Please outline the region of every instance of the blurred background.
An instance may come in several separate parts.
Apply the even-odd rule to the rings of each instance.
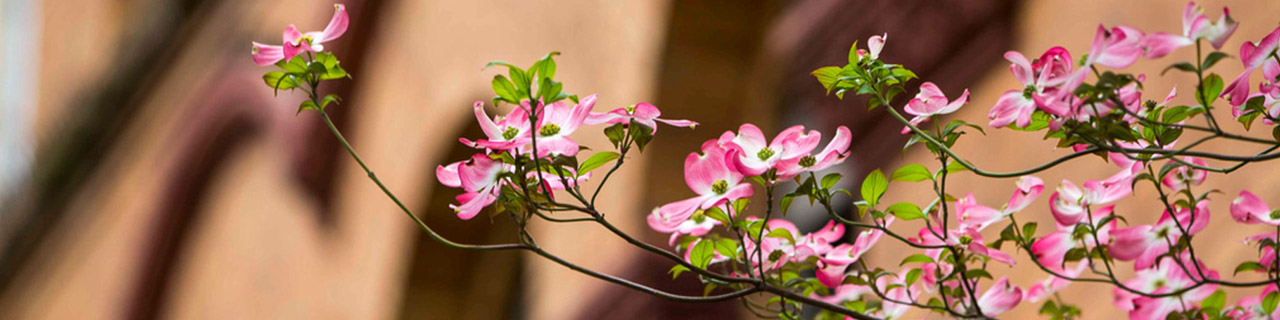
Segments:
[[[702,305],[669,302],[595,280],[521,252],[462,252],[433,243],[394,207],[345,154],[314,113],[294,114],[302,93],[273,94],[259,79],[269,69],[252,64],[249,41],[275,43],[287,24],[320,31],[333,13],[331,2],[290,0],[0,0],[0,313],[11,319],[662,319],[751,317],[738,302]],[[889,33],[882,59],[907,66],[954,97],[968,87],[973,102],[950,118],[985,124],[987,111],[1001,93],[1018,87],[1001,55],[1015,49],[1031,57],[1056,44],[1084,54],[1098,23],[1131,25],[1148,32],[1180,32],[1183,2],[1159,0],[1112,2],[1050,1],[821,0],[561,1],[348,0],[351,26],[342,38],[326,45],[354,77],[321,87],[346,99],[330,113],[381,179],[429,223],[452,239],[473,243],[514,241],[511,226],[501,219],[459,221],[447,206],[457,193],[436,183],[433,168],[471,155],[455,138],[481,136],[471,114],[471,102],[490,98],[489,80],[499,69],[481,70],[484,63],[499,59],[526,66],[550,51],[561,51],[559,74],[569,93],[600,95],[597,112],[644,101],[658,105],[666,117],[701,121],[697,129],[661,128],[656,147],[630,161],[601,196],[611,219],[626,230],[658,245],[666,238],[647,229],[642,218],[655,206],[689,196],[680,177],[683,157],[704,142],[747,121],[759,124],[769,134],[798,123],[829,133],[842,124],[854,133],[854,156],[838,169],[850,186],[873,168],[889,171],[909,162],[937,166],[920,147],[903,153],[900,126],[882,112],[865,112],[863,99],[838,100],[827,95],[808,72],[822,66],[843,64],[850,44],[876,34]],[[628,246],[595,225],[535,225],[540,245],[584,266],[676,292],[699,294],[702,287],[691,277],[670,281],[670,262]],[[1225,271],[1254,254],[1238,238],[1257,231],[1229,223],[1227,203],[1243,187],[1271,200],[1280,194],[1276,171],[1266,164],[1247,167],[1229,179],[1215,174],[1205,186],[1222,190],[1212,207],[1214,223],[1197,241],[1209,266]],[[1033,133],[988,129],[988,136],[969,136],[957,149],[983,168],[1001,171],[1022,169],[1065,154]],[[1280,3],[1269,1],[1207,1],[1211,18],[1226,4],[1242,25],[1224,50],[1233,55],[1242,41],[1260,38],[1276,26]],[[1117,168],[1090,156],[1043,173],[1047,193],[1020,216],[1051,229],[1046,196],[1064,177],[1077,182],[1110,176]],[[1149,73],[1148,98],[1161,98],[1176,84],[1188,93],[1195,86],[1191,75],[1154,76],[1171,62],[1195,58],[1192,50],[1182,50],[1160,61],[1141,61],[1131,70]],[[1077,283],[1063,292],[1063,299],[1085,307],[1087,318],[1116,317],[1108,286]],[[1013,190],[1013,182],[962,175],[951,182],[955,193],[973,192],[982,204],[999,207]],[[1160,214],[1149,188],[1141,188],[1117,208],[1133,223],[1152,223]],[[1044,278],[1022,254],[1018,267],[993,266],[992,272],[1024,287]],[[907,251],[887,240],[865,259],[891,269]],[[797,208],[786,218],[811,231],[826,222],[822,213]],[[932,193],[923,186],[893,185],[888,201],[918,200]],[[577,138],[586,145],[608,145],[598,131],[584,130]],[[1031,318],[1040,306],[1025,303],[1006,317]],[[1216,69],[1227,78],[1240,70],[1239,60],[1227,60]],[[1223,144],[1210,151],[1254,152],[1239,145]],[[912,235],[920,226],[900,222],[897,231]],[[1231,303],[1247,291],[1229,291]]]

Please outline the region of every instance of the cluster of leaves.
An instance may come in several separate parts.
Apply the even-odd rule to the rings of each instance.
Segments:
[[[510,63],[499,61],[490,62],[484,67],[503,66],[508,68],[508,76],[500,75],[495,75],[491,82],[493,91],[496,95],[493,99],[494,105],[504,102],[519,105],[524,100],[541,101],[548,104],[565,99],[569,99],[576,103],[578,99],[577,95],[570,94],[563,92],[563,83],[554,80],[557,70],[557,66],[554,57],[561,54],[558,52],[552,52],[547,54],[525,70]]]
[[[842,100],[845,93],[853,91],[856,95],[874,95],[882,99],[871,99],[866,106],[869,110],[883,105],[906,91],[902,85],[911,80],[918,78],[914,72],[897,64],[887,64],[881,61],[859,53],[855,41],[850,50],[848,56],[848,64],[841,67],[830,66],[817,69],[812,73],[829,93],[833,93]]]
[[[332,54],[328,52],[319,52],[314,54],[298,55],[287,61],[283,60],[275,64],[280,70],[268,72],[262,77],[266,85],[272,88],[277,95],[280,90],[288,91],[297,89],[305,91],[311,98],[301,103],[297,111],[310,110],[322,111],[331,103],[337,102],[341,99],[335,94],[330,94],[318,99],[316,89],[321,81],[331,80],[351,77],[341,66],[339,60]]]

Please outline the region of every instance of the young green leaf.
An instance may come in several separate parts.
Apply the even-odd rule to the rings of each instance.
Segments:
[[[910,263],[932,263],[936,261],[932,258],[922,254],[914,254],[905,258],[900,262],[900,266]]]
[[[909,221],[922,218],[925,216],[918,206],[909,202],[901,202],[890,206],[887,210],[900,219]]]
[[[878,168],[867,175],[862,184],[860,192],[862,199],[866,201],[873,207],[877,204],[879,199],[885,192],[888,186],[888,181],[882,172]]]
[[[593,155],[581,163],[581,165],[578,169],[578,175],[580,176],[600,167],[616,159],[620,158],[620,154],[610,151],[604,151],[602,152],[598,152]]]
[[[928,179],[932,179],[932,174],[927,168],[919,164],[909,164],[894,171],[890,178],[892,181],[907,182],[916,182]]]
[[[709,265],[714,256],[715,250],[714,245],[711,241],[703,239],[705,240],[698,241],[690,251],[690,261],[696,268],[704,269]]]

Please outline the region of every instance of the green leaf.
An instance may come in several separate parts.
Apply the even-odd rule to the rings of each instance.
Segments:
[[[505,76],[499,75],[495,75],[491,83],[493,91],[502,101],[506,101],[513,104],[519,104],[521,99],[518,95],[518,92],[510,81]]]
[[[993,277],[990,273],[983,269],[972,269],[965,272],[965,276],[971,279],[985,278],[989,279],[993,279]]]
[[[932,263],[936,261],[932,258],[922,254],[914,254],[905,258],[900,262],[900,266],[910,263]]]
[[[1196,68],[1193,64],[1183,61],[1185,62],[1179,62],[1169,66],[1161,72],[1162,76],[1170,70],[1172,69],[1176,69],[1187,72],[1192,72],[1192,73],[1196,72]]]
[[[922,273],[922,269],[917,268],[909,270],[904,280],[908,287],[915,283],[916,280],[918,280]]]
[[[1262,265],[1262,264],[1255,261],[1247,261],[1239,264],[1235,269],[1233,275],[1240,273],[1238,272],[1246,271],[1265,270],[1266,266]]]
[[[789,193],[784,195],[780,201],[780,207],[781,211],[784,216],[787,214],[796,194],[794,193]]]
[[[815,70],[811,73],[827,91],[828,95],[830,93],[832,88],[835,83],[841,68],[837,67],[823,67]]]
[[[909,164],[894,171],[890,178],[892,181],[907,182],[916,182],[928,179],[932,179],[932,174],[925,166],[918,164]]]
[[[896,77],[902,80],[901,81],[905,82],[909,80],[918,78],[918,76],[912,71],[908,69],[900,67],[892,69],[892,74]]]
[[[620,123],[608,127],[604,129],[604,133],[608,138],[615,148],[619,148],[624,139],[627,135],[625,125]]]
[[[275,89],[278,94],[278,90],[287,90],[299,87],[299,84],[294,76],[281,71],[272,71],[263,75],[263,79],[267,86]]]
[[[560,52],[554,51],[547,54],[528,69],[530,73],[536,75],[537,79],[541,80],[544,79],[553,79],[556,73],[556,64],[553,57],[560,55]]]
[[[1209,74],[1203,81],[1204,89],[1203,87],[1204,92],[1202,104],[1208,106],[1214,102],[1222,92],[1224,85],[1222,78],[1216,74]]]
[[[679,275],[683,273],[691,270],[686,267],[683,265],[676,265],[670,269],[668,273],[672,275],[672,279],[676,279]]]
[[[732,220],[723,210],[718,207],[714,207],[704,211],[704,215],[715,220],[719,221],[724,224],[727,225],[731,224]]]
[[[1276,292],[1271,292],[1265,296],[1263,300],[1261,305],[1264,311],[1264,313],[1269,315],[1273,313],[1277,307],[1277,303],[1280,302],[1280,295]]]
[[[296,55],[295,57],[287,61],[279,61],[276,65],[288,73],[301,74],[307,72],[308,66],[303,55]]]
[[[690,251],[690,261],[696,268],[705,269],[713,259],[715,250],[713,242],[703,239],[705,240],[698,241]]]
[[[890,206],[887,210],[900,219],[909,221],[922,218],[925,216],[919,207],[913,203],[907,202],[901,202]]]
[[[860,193],[863,199],[868,202],[871,207],[873,207],[877,204],[880,197],[887,191],[888,181],[882,172],[878,168],[869,174],[864,180],[862,184]]]
[[[825,176],[821,179],[821,185],[823,189],[829,189],[839,182],[842,177],[842,175],[838,173],[832,173]]]
[[[330,80],[342,78],[350,78],[350,75],[340,66],[335,65],[335,66],[327,68],[325,72],[320,74],[320,80]]]
[[[946,170],[948,174],[964,171],[969,169],[958,161],[952,161],[946,165]]]
[[[1058,315],[1058,309],[1055,303],[1051,300],[1045,302],[1039,310],[1038,313],[1042,315]]]
[[[1223,290],[1219,289],[1207,298],[1201,302],[1201,308],[1207,309],[1208,308],[1212,308],[1221,309],[1225,304],[1226,294]]]
[[[764,236],[766,237],[786,239],[792,243],[796,243],[794,237],[788,229],[778,228],[777,229],[773,229],[767,234]]]
[[[602,152],[597,152],[581,163],[581,165],[578,169],[578,175],[580,176],[600,167],[616,159],[620,158],[620,154],[612,151],[606,151]]]
[[[857,41],[854,41],[851,46],[848,53],[848,65],[857,65],[860,59],[860,55],[858,54]]]
[[[320,106],[320,110],[324,110],[331,103],[340,103],[340,97],[336,94],[328,94],[323,97]]]
[[[1023,231],[1022,233],[1025,238],[1029,239],[1034,236],[1037,228],[1037,223],[1033,222],[1030,222],[1023,225]]]
[[[731,259],[737,259],[738,255],[738,243],[730,239],[722,238],[715,242],[715,251],[726,257],[728,257]]]
[[[1228,54],[1221,52],[1216,51],[1209,54],[1205,59],[1203,63],[1203,69],[1207,70],[1224,58],[1230,57]]]
[[[304,100],[300,105],[297,111],[297,113],[299,113],[305,110],[319,110],[321,109],[317,106],[313,100]]]
[[[642,124],[633,119],[632,120],[629,127],[629,132],[632,140],[642,153],[646,145],[653,139],[652,128]]]

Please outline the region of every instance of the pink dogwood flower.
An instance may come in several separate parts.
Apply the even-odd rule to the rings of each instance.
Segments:
[[[1259,92],[1254,94],[1250,94],[1245,101],[1257,98],[1262,99],[1262,106],[1266,113],[1262,120],[1265,124],[1274,125],[1275,123],[1272,119],[1280,118],[1280,80],[1280,63],[1274,59],[1264,60],[1262,65],[1264,80],[1259,83]],[[1238,118],[1243,115],[1255,112],[1257,110],[1244,110],[1242,106],[1232,109],[1234,117]]]
[[[501,189],[499,175],[513,169],[511,166],[495,160],[484,154],[475,154],[470,160],[454,163],[444,166],[438,166],[436,172],[438,180],[443,184],[450,187],[461,187],[466,193],[455,197],[459,204],[450,206],[461,219],[468,220],[476,216],[483,209],[495,201]]]
[[[1220,49],[1239,26],[1230,16],[1228,8],[1224,7],[1222,16],[1216,21],[1211,21],[1203,12],[1203,8],[1193,2],[1188,2],[1184,9],[1182,20],[1183,27],[1181,35],[1177,35],[1160,32],[1153,33],[1143,38],[1142,43],[1145,58],[1150,59],[1160,58],[1177,49],[1194,44],[1196,40],[1205,39],[1216,49]]]
[[[1090,205],[1100,205],[1116,201],[1128,195],[1132,192],[1130,179],[1117,179],[1117,181],[1099,180],[1086,181],[1083,190],[1067,180],[1063,180],[1054,194],[1050,196],[1050,208],[1056,222],[1060,225],[1073,225],[1083,220]]]
[[[521,107],[514,108],[505,116],[500,116],[490,119],[486,112],[482,101],[476,101],[474,105],[474,112],[478,122],[487,139],[472,141],[465,138],[460,138],[461,142],[466,145],[477,148],[502,151],[521,148],[529,143],[531,125],[530,127],[528,114],[525,110],[528,106],[527,102]]]
[[[904,110],[907,113],[916,116],[908,122],[913,126],[918,126],[919,124],[929,120],[932,116],[953,113],[969,101],[969,92],[966,88],[961,96],[953,101],[949,101],[941,90],[933,82],[924,82],[920,87],[920,91],[914,98],[909,101]],[[910,127],[904,126],[902,134],[910,133]]]
[[[299,54],[310,52],[320,52],[324,51],[323,43],[331,41],[343,35],[348,27],[349,19],[343,4],[334,4],[335,12],[328,25],[321,31],[302,33],[293,25],[289,25],[283,33],[283,46],[268,45],[253,42],[252,54],[254,62],[259,65],[269,65],[274,64],[282,60],[286,61]]]
[[[1197,267],[1203,270],[1208,279],[1218,279],[1218,273],[1197,261],[1193,261],[1185,256],[1175,258],[1163,259],[1154,268],[1138,270],[1134,278],[1124,282],[1125,286],[1148,294],[1160,294],[1171,293],[1193,287],[1199,282],[1206,280],[1198,276]],[[1208,297],[1217,289],[1217,284],[1204,284],[1177,295],[1161,297],[1145,297],[1117,287],[1113,292],[1113,302],[1119,309],[1127,311],[1130,319],[1147,320],[1165,319],[1169,313],[1184,310],[1192,304]],[[1174,259],[1183,260],[1182,264],[1188,268],[1186,272]]]
[[[1090,66],[1095,64],[1117,69],[1122,69],[1131,66],[1143,53],[1140,43],[1145,35],[1141,31],[1131,27],[1123,26],[1114,27],[1108,31],[1104,26],[1099,25],[1089,54],[1084,65],[1078,72],[1085,72]]]
[[[1245,103],[1249,95],[1249,78],[1256,69],[1263,66],[1274,55],[1280,50],[1280,28],[1277,28],[1267,35],[1260,41],[1256,45],[1250,41],[1242,44],[1239,56],[1245,68],[1233,81],[1224,88],[1220,96],[1229,100],[1230,104],[1237,107]],[[1268,81],[1276,80],[1273,78]]]
[[[1114,210],[1114,205],[1099,208],[1090,212],[1090,218],[1094,223],[1097,230],[1097,237],[1096,241],[1092,234],[1082,231],[1076,232],[1083,225],[1079,224],[1062,225],[1057,223],[1057,230],[1037,240],[1032,244],[1031,252],[1039,263],[1051,268],[1061,269],[1065,262],[1065,256],[1068,251],[1078,248],[1091,249],[1101,244],[1110,243],[1112,230],[1116,227],[1116,219],[1104,224],[1100,221],[1105,217],[1111,215]]]
[[[845,230],[843,225],[830,222],[820,230],[806,234],[801,234],[793,223],[780,219],[774,219],[768,221],[761,233],[766,235],[775,230],[781,229],[792,235],[792,238],[766,236],[757,243],[751,235],[744,235],[743,244],[744,252],[747,252],[747,260],[751,262],[751,267],[748,273],[758,275],[758,271],[761,266],[767,271],[781,267],[788,262],[797,261],[803,261],[811,257],[823,257],[835,249],[831,243],[839,240],[843,235]],[[763,257],[754,254],[758,245]],[[747,221],[755,221],[759,218],[751,217]]]
[[[596,94],[581,99],[579,103],[571,107],[564,99],[541,108],[541,115],[537,120],[538,131],[534,133],[537,137],[538,157],[544,157],[555,154],[569,156],[575,156],[579,150],[579,144],[568,136],[577,130],[584,122],[597,99]]]
[[[963,198],[957,199],[955,206],[956,212],[959,216],[961,228],[972,228],[980,231],[991,225],[1003,220],[1014,213],[1022,210],[1038,197],[1044,188],[1042,180],[1033,176],[1022,176],[1017,183],[1017,188],[1006,205],[1000,210],[995,209],[977,204],[971,192]]]
[[[869,57],[874,60],[878,59],[878,57],[887,39],[887,32],[881,36],[871,36],[868,40],[867,44],[869,53]]]
[[[726,130],[717,141],[728,149],[727,161],[733,169],[746,176],[758,176],[773,168],[778,162],[795,160],[808,155],[816,148],[822,135],[817,131],[811,130],[807,132],[803,126],[798,125],[787,128],[778,134],[771,142],[767,140],[759,128],[752,124],[747,123],[740,126],[737,134]]]
[[[1233,200],[1230,206],[1230,212],[1234,220],[1239,222],[1251,224],[1262,223],[1273,225],[1280,225],[1280,211],[1274,211],[1260,198],[1253,193],[1247,190],[1242,190],[1237,198]]]
[[[881,229],[870,229],[859,233],[853,244],[840,244],[820,258],[820,267],[815,274],[819,281],[830,288],[837,288],[843,281],[847,267],[857,261],[878,242],[884,233]],[[895,220],[892,216],[885,220],[883,227],[887,228]]]
[[[920,230],[918,234],[919,238],[908,239],[918,244],[928,246],[960,246],[974,253],[1014,267],[1016,263],[1012,256],[999,250],[987,247],[980,232],[972,228],[955,229],[947,231],[947,239],[943,240],[938,235],[944,234],[939,226],[933,226],[931,229],[927,227]],[[927,249],[924,254],[938,259],[943,249]]]
[[[775,166],[779,180],[789,179],[805,172],[815,171],[819,171],[841,163],[847,159],[852,137],[848,128],[844,126],[837,127],[836,133],[832,139],[825,148],[816,154],[810,154],[806,151],[803,156],[798,156],[786,159],[779,159]]]
[[[1010,284],[1007,276],[999,279],[981,295],[978,301],[978,307],[985,316],[995,316],[1005,312],[1013,308],[1019,304],[1023,298],[1023,293],[1022,289]]]
[[[615,109],[605,113],[591,113],[583,123],[587,125],[614,124],[629,124],[633,120],[651,129],[651,134],[656,133],[657,129],[657,122],[661,122],[676,127],[684,127],[693,128],[699,123],[688,120],[677,120],[657,118],[661,115],[661,111],[656,107],[648,103],[641,103],[633,105]]]
[[[957,199],[954,207],[960,222],[961,229],[971,228],[980,231],[991,225],[1004,219],[1008,216],[1002,211],[978,204],[972,193],[968,193],[962,198]]]
[[[1141,225],[1116,230],[1111,233],[1113,242],[1108,248],[1110,253],[1115,259],[1123,261],[1134,261],[1134,269],[1144,269],[1153,265],[1158,257],[1169,252],[1169,243],[1177,243],[1184,234],[1180,228],[1186,228],[1186,235],[1193,235],[1201,231],[1207,226],[1210,216],[1207,200],[1201,200],[1193,210],[1186,208],[1178,208],[1177,212],[1172,214],[1166,210],[1162,216],[1155,225]]]
[[[1016,189],[1010,198],[1003,211],[1006,215],[1023,210],[1043,192],[1044,186],[1043,180],[1037,177],[1028,175],[1020,177],[1016,184]]]
[[[714,139],[703,144],[701,154],[695,152],[688,155],[685,161],[685,182],[698,196],[692,198],[663,205],[649,215],[647,220],[650,227],[659,232],[671,232],[686,221],[699,209],[708,209],[735,200],[748,197],[754,194],[754,190],[749,183],[743,182],[743,175],[730,168],[726,161],[726,149],[720,146]]]
[[[1170,188],[1175,191],[1179,191],[1193,186],[1197,186],[1203,183],[1207,177],[1208,173],[1204,170],[1198,169],[1184,165],[1170,171],[1162,180],[1162,184]],[[1207,166],[1206,162],[1199,158],[1187,156],[1183,158],[1183,161],[1201,166]]]
[[[1006,52],[1004,57],[1011,62],[1010,70],[1018,81],[1025,87],[1019,90],[1011,90],[1002,95],[990,111],[988,115],[991,127],[1002,127],[1012,123],[1019,127],[1025,127],[1030,124],[1032,113],[1038,108],[1055,115],[1066,115],[1069,105],[1062,102],[1060,88],[1071,76],[1073,63],[1069,52],[1063,47],[1055,47],[1048,50],[1033,63],[1020,53],[1015,51]]]

